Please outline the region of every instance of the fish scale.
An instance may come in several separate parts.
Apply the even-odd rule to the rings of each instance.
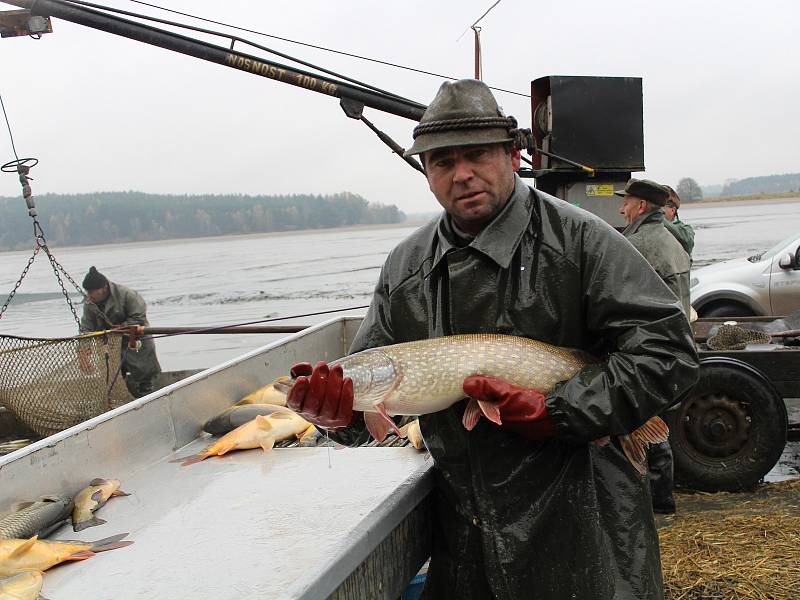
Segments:
[[[72,509],[72,499],[68,496],[56,496],[31,503],[0,520],[0,539],[29,538],[35,535],[46,535],[52,527],[61,523],[69,517]]]
[[[570,379],[584,367],[598,361],[583,351],[559,347],[522,337],[500,334],[464,334],[408,342],[370,349],[347,356],[336,363],[342,366],[344,376],[353,380],[354,410],[362,411],[370,434],[381,442],[390,427],[400,434],[390,415],[420,415],[441,411],[464,399],[463,382],[467,377],[478,375],[498,378],[520,387],[537,390],[546,395],[560,382]],[[629,434],[616,437],[623,451],[635,468],[644,476],[647,445],[667,441],[668,427],[659,417],[654,417]],[[479,406],[487,417],[500,425],[499,412],[493,415],[491,407]],[[465,414],[464,425],[471,430],[475,422],[467,418],[468,408]],[[599,447],[609,443],[609,437],[594,440]]]
[[[558,382],[568,379],[590,362],[584,352],[561,348],[525,338],[499,334],[464,334],[409,342],[367,350],[349,356],[337,362],[343,367],[344,375],[353,379],[356,410],[376,412],[375,404],[382,403],[390,415],[420,415],[444,409],[464,397],[462,385],[465,378],[474,375],[483,375],[497,377],[519,386],[547,392]]]

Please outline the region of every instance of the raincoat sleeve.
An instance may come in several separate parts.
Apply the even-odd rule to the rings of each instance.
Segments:
[[[88,332],[97,331],[104,328],[99,325],[99,311],[95,305],[87,302],[84,302],[80,324],[80,332]]]
[[[371,348],[395,343],[391,328],[388,283],[386,279],[386,265],[384,265],[374,292],[372,301],[365,317],[356,334],[348,354],[350,354]],[[353,425],[345,429],[327,432],[330,438],[339,443],[350,446],[360,445],[369,441],[370,437],[362,416],[359,416]]]
[[[583,309],[587,328],[586,335],[594,352],[604,360],[586,367],[569,380],[558,385],[546,400],[549,413],[556,423],[556,435],[578,441],[589,441],[608,435],[626,435],[682,398],[695,384],[699,375],[699,361],[689,323],[675,297],[642,256],[621,235],[603,230],[603,224],[595,223],[585,227],[579,259]]]
[[[125,316],[124,325],[147,325],[146,308],[146,303],[139,293],[130,289],[126,289],[121,302]]]
[[[695,232],[691,226],[681,221],[670,222],[665,219],[664,221],[664,225],[683,247],[686,252],[691,256],[694,245]]]

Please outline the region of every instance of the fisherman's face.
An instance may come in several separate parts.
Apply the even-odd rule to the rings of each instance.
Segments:
[[[505,207],[514,189],[514,174],[520,167],[520,152],[516,149],[507,152],[501,143],[443,148],[426,152],[424,156],[425,170],[431,191],[459,228],[468,234],[476,235]]]
[[[677,208],[673,203],[669,203],[663,208],[666,217],[666,221],[673,222],[677,213]]]
[[[92,302],[97,303],[103,302],[107,298],[109,291],[109,287],[110,286],[106,285],[101,288],[86,291],[87,295],[91,300]]]
[[[630,225],[634,221],[641,215],[645,213],[647,209],[647,202],[644,200],[635,196],[630,195],[626,195],[620,208],[619,212],[624,218],[626,225]]]

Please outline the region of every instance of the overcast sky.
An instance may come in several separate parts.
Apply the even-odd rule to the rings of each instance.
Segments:
[[[35,194],[130,190],[170,193],[235,193],[258,194],[355,192],[370,200],[393,203],[409,213],[438,209],[423,178],[395,156],[362,124],[344,117],[336,99],[55,19],[52,33],[37,41],[25,37],[0,39],[0,87],[20,155],[39,157],[33,181]],[[692,176],[702,185],[723,183],[726,179],[800,171],[800,120],[797,116],[800,93],[800,4],[796,1],[688,1],[504,0],[481,22],[484,78],[488,84],[529,94],[531,80],[546,74],[643,77],[646,176],[673,185],[683,176]],[[492,4],[492,0],[405,1],[327,0],[255,1],[233,0],[151,0],[157,4],[268,33],[458,77],[473,76],[472,32],[457,38]],[[424,103],[430,101],[443,80],[246,34],[239,35]],[[366,115],[404,146],[411,144],[412,121],[367,109]],[[529,99],[498,92],[499,103],[525,126],[530,126]],[[15,175],[0,175],[0,196],[18,196],[21,190]],[[167,18],[182,19],[123,0],[104,3]],[[14,158],[5,128],[0,129],[0,163]]]

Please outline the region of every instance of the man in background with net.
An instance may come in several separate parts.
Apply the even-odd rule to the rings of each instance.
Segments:
[[[111,282],[92,265],[82,283],[88,298],[84,305],[81,323],[81,332],[98,331],[121,326],[139,325],[148,326],[145,301],[139,293],[123,285]],[[141,346],[138,350],[128,349],[126,339],[123,348],[121,371],[128,389],[133,396],[138,398],[153,391],[155,381],[161,370],[156,354],[154,341],[149,338],[141,339]]]

